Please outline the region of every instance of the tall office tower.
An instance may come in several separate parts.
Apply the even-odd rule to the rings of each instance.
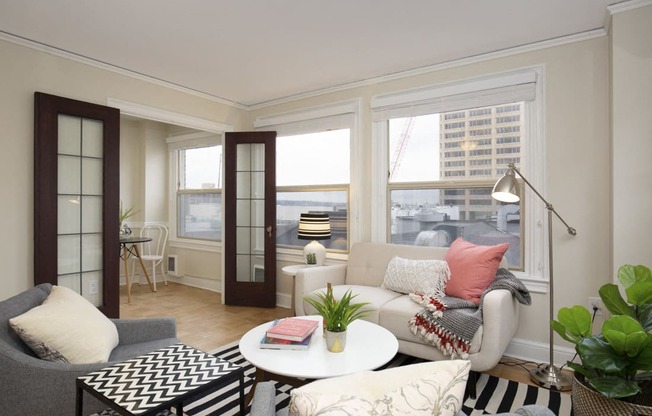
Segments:
[[[485,107],[442,113],[440,119],[440,180],[460,180],[492,182],[503,174],[509,162],[520,165],[524,120],[524,102],[489,107]],[[496,202],[490,197],[491,187],[484,186],[476,189],[445,189],[440,196],[440,204],[458,206],[460,210],[460,219],[471,220],[487,218],[496,210]]]

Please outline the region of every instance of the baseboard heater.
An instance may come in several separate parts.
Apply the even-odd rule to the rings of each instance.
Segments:
[[[167,271],[168,275],[174,276],[178,276],[177,272],[178,270],[178,260],[177,255],[168,255],[167,258]]]

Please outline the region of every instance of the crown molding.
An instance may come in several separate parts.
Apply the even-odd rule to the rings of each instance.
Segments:
[[[251,105],[247,107],[250,110],[254,110],[309,98],[336,92],[392,81],[458,67],[521,54],[573,43],[589,40],[606,36],[607,32],[601,28],[589,31],[510,48],[428,66],[396,73],[354,82],[301,94]],[[641,1],[652,1],[652,0],[638,0]]]
[[[607,9],[608,15],[612,15],[636,9],[647,6],[652,5],[652,0],[628,0],[608,6],[607,5]]]
[[[107,106],[118,108],[122,114],[164,123],[171,124],[203,131],[217,133],[230,132],[234,130],[232,125],[210,120],[173,112],[136,103],[126,101],[110,97],[107,97]]]
[[[325,88],[268,101],[247,105],[235,102],[129,70],[37,42],[0,31],[0,40],[5,40],[9,42],[82,63],[95,67],[155,84],[239,109],[250,111],[328,94],[406,78],[506,57],[606,36],[607,32],[604,28],[600,28],[584,32],[482,54],[409,70]],[[632,0],[607,7],[608,12],[612,14],[652,4],[652,0]]]
[[[652,0],[629,0],[623,2],[607,6],[605,15],[604,24],[604,29],[608,32],[611,30],[612,16],[619,13],[625,12],[647,6],[652,5]]]
[[[226,105],[240,109],[247,110],[247,106],[219,97],[167,81],[133,71],[91,58],[38,42],[8,33],[0,30],[0,39],[14,44],[67,59],[101,69],[147,82],[218,103]]]

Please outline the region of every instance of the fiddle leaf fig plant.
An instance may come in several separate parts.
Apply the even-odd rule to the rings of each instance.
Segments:
[[[584,307],[576,305],[569,308],[561,308],[558,312],[558,319],[551,322],[552,329],[566,340],[574,344],[581,363],[569,362],[569,367],[584,376],[589,385],[604,396],[610,398],[623,398],[633,396],[641,392],[640,382],[652,379],[652,311],[652,274],[649,268],[644,266],[623,265],[618,272],[618,279],[625,289],[627,300],[623,299],[618,286],[614,284],[605,284],[600,288],[599,293],[604,305],[613,315],[603,323],[601,334],[592,335],[591,313]]]

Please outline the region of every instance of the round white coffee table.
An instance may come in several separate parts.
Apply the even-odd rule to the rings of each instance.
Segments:
[[[260,349],[259,344],[271,322],[260,325],[247,332],[241,339],[239,343],[239,349],[244,358],[256,367],[256,377],[252,394],[256,383],[268,380],[275,380],[295,386],[300,386],[311,380],[339,376],[367,370],[373,370],[387,363],[394,357],[398,350],[398,341],[393,334],[381,326],[362,320],[356,320],[348,326],[345,350],[340,353],[332,353],[327,350],[320,325],[313,335],[309,348],[303,351],[291,350],[278,350]],[[300,318],[312,319],[321,321],[321,316],[305,316]]]

